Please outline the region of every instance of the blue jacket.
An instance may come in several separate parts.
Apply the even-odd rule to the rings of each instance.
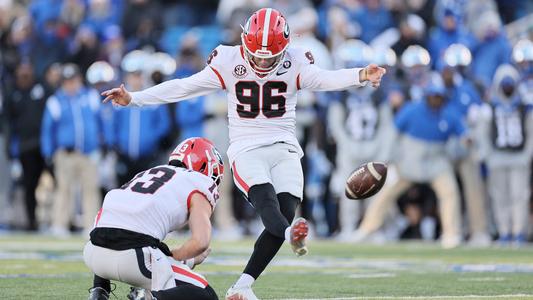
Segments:
[[[448,90],[448,98],[447,107],[452,110],[455,111],[456,115],[463,119],[467,117],[468,111],[471,105],[481,105],[482,103],[481,97],[475,87],[471,81],[465,78],[459,78],[454,86]]]
[[[46,159],[50,159],[57,150],[69,148],[74,149],[86,154],[90,153],[98,149],[103,143],[110,144],[110,139],[104,135],[103,126],[100,113],[100,96],[95,90],[83,87],[75,96],[68,96],[61,88],[47,100],[46,106],[43,117],[41,131],[41,152]]]
[[[192,137],[200,137],[204,135],[205,103],[205,97],[201,96],[190,100],[177,103],[175,112],[176,124],[178,124],[181,133],[180,136],[180,140]]]
[[[487,88],[491,86],[491,83],[496,70],[500,65],[510,62],[511,54],[512,50],[508,40],[505,35],[499,33],[499,35],[491,39],[478,43],[472,52],[473,61],[471,67],[474,78],[483,84]]]
[[[447,31],[441,27],[435,27],[430,33],[428,44],[428,50],[431,57],[431,61],[433,68],[439,70],[445,66],[444,57],[444,52],[451,44],[458,43],[462,44],[471,49],[474,44],[474,37],[465,30],[460,27],[453,31]]]
[[[383,7],[381,7],[376,10],[371,10],[364,6],[358,11],[354,19],[360,24],[361,28],[361,32],[360,39],[366,43],[370,43],[373,39],[385,30],[393,26],[393,21],[391,15],[388,10]]]
[[[459,136],[463,135],[465,129],[459,117],[446,107],[436,110],[429,107],[426,101],[407,103],[398,113],[395,118],[395,125],[399,132],[415,138],[429,142],[438,143],[444,143],[453,135]]]
[[[167,134],[170,128],[170,119],[167,106],[148,106],[144,107],[135,107],[117,108],[114,113],[113,119],[115,136],[115,143],[117,150],[132,159],[148,156],[158,150],[161,138]]]

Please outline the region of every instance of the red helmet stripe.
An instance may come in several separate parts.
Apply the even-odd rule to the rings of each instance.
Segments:
[[[262,50],[267,50],[268,42],[269,29],[270,25],[270,21],[272,10],[273,9],[269,8],[266,11],[265,16],[263,29],[262,40],[261,46],[262,44]]]

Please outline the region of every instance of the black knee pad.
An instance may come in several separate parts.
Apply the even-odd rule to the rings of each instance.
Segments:
[[[301,199],[289,193],[285,192],[281,193],[280,192],[277,196],[279,202],[280,208],[281,213],[285,216],[288,222],[291,223],[294,218],[296,210],[298,206],[301,201]]]

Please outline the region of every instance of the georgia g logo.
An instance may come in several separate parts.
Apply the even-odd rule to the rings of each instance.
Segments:
[[[289,24],[285,23],[283,35],[285,39],[288,39],[290,34],[290,30],[288,25]]]

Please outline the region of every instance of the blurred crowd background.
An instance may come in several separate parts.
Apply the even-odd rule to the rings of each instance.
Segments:
[[[533,217],[531,210],[531,171],[533,148],[533,2],[517,0],[185,0],[181,1],[115,0],[0,0],[0,228],[3,233],[26,231],[63,237],[87,233],[107,191],[121,186],[140,171],[165,162],[170,151],[179,141],[192,136],[204,136],[214,141],[219,150],[226,151],[228,144],[226,95],[222,92],[170,105],[129,108],[118,108],[101,102],[99,92],[124,83],[129,91],[141,90],[169,79],[186,77],[202,69],[211,50],[219,44],[239,45],[242,23],[259,7],[274,7],[288,17],[292,45],[311,49],[316,65],[328,69],[365,66],[372,61],[388,69],[379,90],[368,87],[341,92],[300,92],[297,110],[297,135],[307,154],[302,160],[305,177],[305,197],[300,213],[313,222],[313,236],[351,242],[369,241],[382,242],[404,239],[438,240],[447,249],[464,243],[471,246],[508,245],[520,246],[531,240]],[[215,238],[234,239],[259,233],[261,224],[251,207],[237,192],[228,167],[220,203],[215,212]],[[359,165],[368,161],[384,161],[390,164],[387,184],[378,195],[363,201],[348,200],[344,194],[344,180]]]

